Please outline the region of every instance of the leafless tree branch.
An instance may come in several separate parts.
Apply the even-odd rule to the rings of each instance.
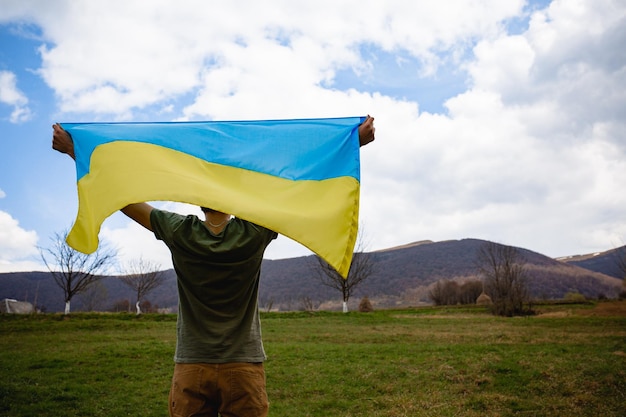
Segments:
[[[477,264],[479,271],[483,277],[485,286],[485,291],[491,298],[493,302],[492,307],[494,314],[508,316],[528,314],[528,310],[523,306],[529,302],[528,281],[527,276],[524,270],[526,262],[516,248],[487,241],[479,250],[477,256]]]
[[[342,300],[345,308],[350,298],[361,283],[367,279],[375,273],[375,265],[372,255],[364,251],[364,243],[362,235],[360,235],[356,245],[356,251],[354,252],[352,262],[346,279],[343,278],[336,270],[320,257],[316,257],[317,263],[313,268],[320,283],[338,291],[342,294]]]
[[[162,285],[165,279],[165,274],[160,269],[159,265],[141,258],[131,262],[126,267],[126,274],[119,278],[128,286],[134,290],[136,297],[136,310],[137,314],[141,314],[140,304],[147,294],[159,286]]]
[[[97,251],[91,254],[85,254],[77,251],[69,246],[66,241],[68,230],[61,233],[57,232],[51,237],[52,244],[47,248],[40,248],[40,255],[44,263],[52,275],[55,282],[64,292],[65,314],[69,314],[71,301],[74,296],[83,292],[96,282],[103,277],[98,274],[106,271],[113,263],[116,257],[116,251],[108,247],[105,243],[101,243]]]

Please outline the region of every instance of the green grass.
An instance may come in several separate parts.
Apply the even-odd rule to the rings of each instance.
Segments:
[[[368,416],[623,416],[626,408],[626,305],[618,303],[617,314],[594,314],[600,306],[549,306],[545,316],[518,318],[499,318],[488,315],[478,308],[429,308],[377,311],[373,313],[268,313],[262,315],[264,343],[269,358],[266,365],[271,416]],[[166,416],[175,340],[175,315],[148,315],[137,317],[126,314],[76,314],[66,318],[60,315],[0,316],[0,416]]]

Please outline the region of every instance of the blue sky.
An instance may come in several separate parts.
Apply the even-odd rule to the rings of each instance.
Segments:
[[[52,122],[210,120],[348,116],[370,114],[376,117],[377,141],[362,150],[361,223],[367,250],[382,249],[415,241],[480,238],[523,247],[555,257],[600,251],[623,245],[626,240],[626,87],[626,4],[608,0],[551,1],[483,0],[356,2],[314,1],[226,2],[210,6],[200,0],[164,1],[150,10],[139,0],[98,2],[2,0],[0,10],[0,203],[0,271],[43,270],[37,248],[49,246],[51,236],[72,226],[77,207],[73,161],[50,149]],[[140,257],[170,267],[166,249],[118,212],[105,222],[100,236],[120,249],[120,265]],[[265,253],[270,259],[310,254],[305,248],[281,236]],[[165,209],[200,214],[194,207],[171,203],[157,203]]]

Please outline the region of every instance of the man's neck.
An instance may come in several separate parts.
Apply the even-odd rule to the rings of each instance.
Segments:
[[[213,212],[205,212],[205,219],[204,223],[212,232],[218,233],[222,231],[232,216],[229,214],[215,211]]]

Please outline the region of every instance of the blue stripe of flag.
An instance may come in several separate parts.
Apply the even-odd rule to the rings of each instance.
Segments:
[[[89,172],[91,154],[97,146],[114,141],[133,141],[154,144],[186,153],[208,162],[255,171],[291,180],[320,180],[348,176],[360,179],[358,153],[358,125],[364,121],[364,117],[348,117],[342,118],[241,121],[230,121],[131,123],[62,123],[62,127],[68,131],[74,139],[78,181]]]

